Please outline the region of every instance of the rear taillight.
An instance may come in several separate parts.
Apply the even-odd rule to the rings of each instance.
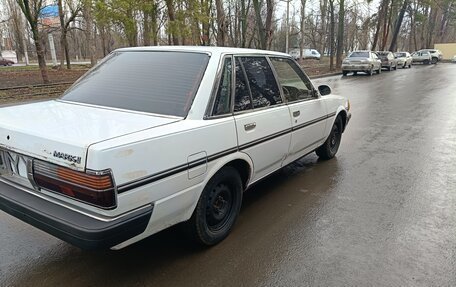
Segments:
[[[36,160],[33,160],[33,179],[35,184],[40,188],[59,193],[78,200],[106,209],[111,209],[116,207],[116,195],[111,173],[110,171],[94,172],[80,172],[56,165]]]

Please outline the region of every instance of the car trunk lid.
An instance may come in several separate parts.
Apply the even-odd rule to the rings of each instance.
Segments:
[[[167,117],[107,108],[54,100],[36,103],[5,107],[0,110],[0,149],[12,151],[16,153],[70,167],[77,170],[84,170],[86,161],[88,147],[92,144],[142,130],[164,125],[180,120],[182,118]]]

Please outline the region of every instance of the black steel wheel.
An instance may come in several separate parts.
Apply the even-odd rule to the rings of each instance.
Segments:
[[[339,148],[341,140],[342,134],[342,122],[339,117],[338,117],[332,127],[330,134],[324,144],[320,146],[320,147],[316,149],[316,153],[319,157],[319,158],[327,160],[332,159],[336,154]]]
[[[193,240],[200,244],[208,246],[217,244],[228,236],[238,216],[241,207],[243,186],[240,176],[235,168],[228,166],[218,171],[209,181],[203,191],[191,218],[187,223],[187,229]]]

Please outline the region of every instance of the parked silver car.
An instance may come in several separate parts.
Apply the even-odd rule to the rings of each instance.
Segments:
[[[394,55],[397,61],[397,66],[404,68],[409,67],[407,68],[411,68],[412,63],[413,59],[410,53],[408,52],[395,52]]]
[[[412,63],[414,64],[418,63],[427,64],[431,64],[432,60],[432,58],[431,53],[430,53],[427,51],[418,51],[411,54],[413,60]]]
[[[388,51],[377,51],[376,54],[381,61],[381,67],[384,68],[388,69],[390,72],[392,69],[396,70],[397,68],[397,62],[392,52]]]
[[[431,63],[434,64],[435,64],[443,59],[443,55],[441,51],[440,50],[432,49],[423,49],[417,52],[422,52],[426,51],[430,53],[431,57]]]
[[[342,63],[342,73],[345,77],[351,70],[355,76],[359,72],[364,72],[371,76],[375,70],[379,75],[381,72],[381,62],[375,53],[368,51],[354,51],[347,56]]]

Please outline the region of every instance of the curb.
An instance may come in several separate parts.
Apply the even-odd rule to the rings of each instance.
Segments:
[[[319,75],[309,76],[310,79],[317,79],[327,77],[339,75],[341,75],[341,74],[340,70],[339,72],[336,72],[324,74]]]

